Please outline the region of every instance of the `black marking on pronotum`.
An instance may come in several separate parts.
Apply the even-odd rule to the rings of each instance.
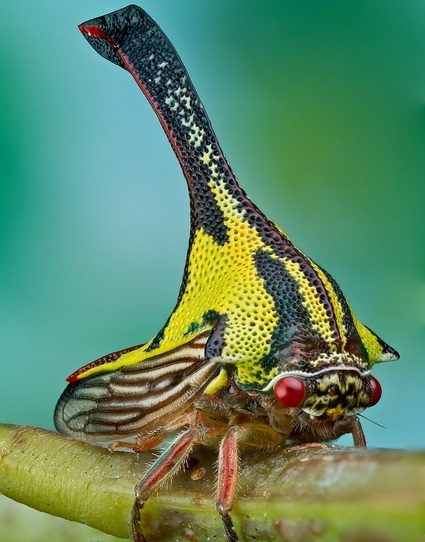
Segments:
[[[130,72],[147,98],[158,117],[178,159],[188,184],[191,198],[192,227],[196,229],[203,227],[220,245],[228,241],[228,233],[222,212],[208,184],[209,177],[208,170],[196,154],[196,136],[190,132],[190,127],[194,125],[203,131],[203,147],[210,144],[217,148],[218,143],[202,103],[194,88],[189,76],[172,44],[150,17],[134,6],[130,6],[126,11],[114,17],[99,17],[84,24],[84,36],[99,54]],[[220,157],[217,164],[222,170],[231,171],[224,157]],[[179,115],[173,114],[169,107],[179,107]],[[127,28],[123,35],[119,28]],[[118,18],[124,19],[124,22],[117,22]],[[178,98],[184,96],[183,104]]]

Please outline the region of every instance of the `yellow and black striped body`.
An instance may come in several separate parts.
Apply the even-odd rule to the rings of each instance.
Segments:
[[[85,23],[83,31],[88,41],[101,55],[129,71],[133,76],[154,109],[181,165],[189,190],[191,206],[191,233],[184,275],[176,306],[163,328],[148,343],[84,367],[69,378],[75,387],[80,381],[108,373],[131,371],[131,367],[139,367],[171,352],[184,351],[185,346],[200,336],[207,337],[202,356],[213,367],[201,390],[204,395],[218,394],[228,385],[229,377],[243,392],[267,394],[275,382],[284,375],[294,374],[331,379],[341,370],[346,375],[367,375],[374,363],[398,358],[396,352],[356,319],[341,289],[330,275],[299,250],[282,230],[265,216],[246,195],[239,185],[223,154],[202,104],[177,53],[157,25],[139,8],[131,6],[113,14]],[[317,412],[320,408],[311,404],[310,411]]]

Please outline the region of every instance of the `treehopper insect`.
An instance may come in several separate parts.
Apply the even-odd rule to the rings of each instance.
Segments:
[[[187,182],[191,206],[191,230],[185,270],[176,306],[162,329],[149,342],[106,355],[74,372],[55,409],[55,425],[61,433],[92,443],[110,442],[113,449],[128,446],[136,452],[153,449],[171,435],[176,435],[137,484],[131,524],[134,541],[146,541],[139,522],[143,505],[185,462],[196,444],[218,447],[217,507],[229,542],[238,540],[230,515],[236,494],[240,445],[269,450],[293,442],[306,443],[331,441],[351,432],[355,446],[365,446],[365,439],[357,414],[380,401],[381,385],[370,373],[374,363],[399,359],[397,352],[357,320],[335,279],[292,244],[287,235],[258,209],[241,188],[225,158],[203,106],[176,51],[155,22],[138,6],[130,6],[80,25],[81,32],[96,51],[131,74],[153,108],[178,159]],[[131,436],[133,443],[123,442]]]

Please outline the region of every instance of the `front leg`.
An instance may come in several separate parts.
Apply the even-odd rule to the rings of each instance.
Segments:
[[[366,439],[360,422],[357,416],[354,416],[352,420],[351,433],[353,437],[353,441],[355,446],[358,447],[366,447]]]
[[[228,430],[221,443],[219,453],[216,509],[222,517],[225,532],[229,542],[237,542],[238,538],[234,528],[230,513],[233,507],[234,500],[236,493],[239,470],[239,442],[261,448],[271,448],[284,444],[284,437],[268,425],[257,423],[243,423],[231,426]]]

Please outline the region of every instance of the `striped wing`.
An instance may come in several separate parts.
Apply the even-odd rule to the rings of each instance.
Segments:
[[[194,402],[221,369],[217,363],[205,358],[205,347],[211,332],[207,331],[200,334],[189,342],[171,351],[155,356],[141,363],[125,367],[118,371],[103,373],[70,383],[61,396],[56,407],[54,418],[55,426],[59,432],[80,440],[91,442],[107,442],[136,435],[140,432],[159,427],[190,409]]]

